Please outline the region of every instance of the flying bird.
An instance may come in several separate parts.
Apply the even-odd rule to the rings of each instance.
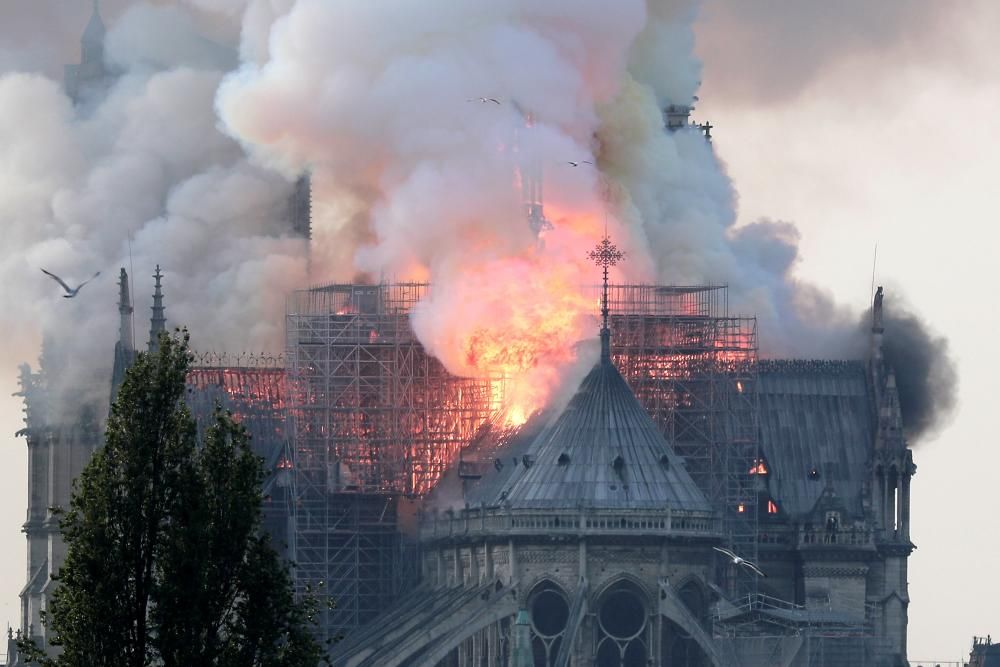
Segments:
[[[574,167],[578,167],[582,164],[584,164],[593,165],[594,163],[590,161],[586,160],[582,160],[580,161],[568,161],[568,164]]]
[[[63,298],[74,298],[85,285],[100,275],[99,271],[94,274],[91,278],[85,281],[74,288],[72,288],[58,276],[42,268],[41,271],[59,283],[66,292],[63,296]]]
[[[750,561],[743,558],[728,549],[717,547],[713,547],[713,549],[723,554],[729,558],[732,564],[749,569],[761,577],[766,577],[766,575],[759,568],[759,567]]]
[[[480,97],[476,98],[471,98],[466,101],[472,102],[489,103],[493,103],[497,105],[501,105],[501,102],[497,98],[489,97]]]

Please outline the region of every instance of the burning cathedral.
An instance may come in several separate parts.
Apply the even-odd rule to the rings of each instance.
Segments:
[[[884,358],[882,290],[873,298],[867,356],[857,360],[759,359],[756,319],[730,314],[727,287],[609,283],[607,269],[622,257],[606,237],[591,256],[604,271],[604,282],[587,288],[599,324],[589,342],[597,358],[567,402],[514,420],[500,410],[507,377],[457,377],[424,348],[414,332],[410,316],[433,288],[427,283],[332,284],[295,292],[287,297],[283,356],[201,356],[188,379],[188,403],[200,421],[220,402],[245,424],[268,471],[264,494],[266,528],[284,548],[299,590],[324,591],[337,605],[322,612],[321,632],[346,638],[333,647],[334,665],[381,667],[404,665],[500,667],[630,666],[906,665],[910,484],[915,468],[905,437],[894,371]],[[47,642],[41,617],[65,552],[51,508],[67,505],[72,481],[101,442],[100,424],[106,401],[64,409],[51,389],[61,365],[45,353],[38,373],[24,366],[21,381],[29,462],[28,574],[21,596],[21,632]],[[119,286],[120,335],[112,354],[111,394],[136,353],[130,279],[122,268]],[[85,36],[83,64],[67,71],[67,84],[74,95],[99,88],[103,26],[96,11]],[[536,236],[547,228],[540,178],[523,172],[528,223]],[[309,183],[301,181],[288,208],[293,229],[309,237]],[[163,276],[157,266],[148,351],[167,325]],[[710,127],[690,124],[687,107],[664,111],[664,132],[708,133]]]

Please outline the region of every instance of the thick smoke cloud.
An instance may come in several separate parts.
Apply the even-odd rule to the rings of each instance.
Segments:
[[[469,376],[490,367],[532,377],[524,385],[550,387],[571,359],[574,342],[593,333],[592,304],[577,289],[581,276],[593,271],[585,258],[605,220],[595,168],[572,168],[569,161],[594,161],[591,142],[599,123],[597,106],[613,99],[633,41],[644,26],[646,7],[640,0],[620,3],[610,16],[603,2],[542,3],[514,0],[481,4],[449,3],[429,12],[424,5],[408,1],[345,4],[300,0],[271,27],[266,64],[251,59],[221,87],[218,104],[222,120],[260,164],[289,173],[309,168],[329,217],[316,220],[321,253],[360,238],[368,240],[353,250],[350,264],[314,263],[329,278],[347,278],[360,271],[373,278],[432,279],[436,290],[415,314],[414,327],[426,346],[454,372]],[[524,181],[534,172],[543,173],[547,215],[555,226],[539,245],[525,221]]]
[[[243,67],[223,84],[218,100],[221,119],[260,164],[289,173],[312,169],[324,211],[317,253],[336,247],[336,261],[321,262],[330,277],[347,278],[361,271],[369,276],[431,279],[437,290],[414,318],[418,335],[455,373],[472,374],[483,357],[495,363],[541,356],[558,375],[572,360],[556,354],[567,344],[554,330],[585,336],[584,303],[572,299],[572,282],[591,269],[579,260],[606,221],[630,257],[620,277],[673,284],[727,283],[734,311],[758,315],[764,356],[850,357],[865,349],[850,313],[819,288],[796,279],[798,232],[790,223],[766,221],[735,228],[737,198],[723,164],[697,130],[664,133],[661,111],[667,104],[691,105],[700,84],[701,64],[694,54],[698,2],[624,2],[612,17],[596,3],[528,3],[511,0],[473,9],[452,4],[430,11],[406,1],[364,5],[333,5],[315,0],[300,0],[263,11],[262,3],[250,2],[244,17]],[[520,214],[519,192],[509,178],[526,164],[539,166],[545,180],[547,209],[556,229],[536,248]],[[497,349],[483,342],[493,324],[517,343]],[[592,156],[598,172],[559,168],[567,160]],[[892,8],[874,11],[873,24],[893,23]],[[465,102],[481,95],[503,100],[496,107]],[[532,130],[523,131],[525,109],[531,114]],[[550,329],[555,310],[567,319]],[[808,20],[801,9],[786,20]],[[571,267],[566,275],[551,271],[554,266]]]
[[[606,2],[502,0],[485,4],[412,2],[334,3],[317,0],[194,0],[127,4],[108,0],[105,13],[115,18],[106,43],[108,61],[121,75],[101,104],[74,110],[53,79],[59,67],[18,48],[0,51],[0,66],[49,75],[5,74],[0,80],[0,210],[9,242],[0,256],[0,280],[15,287],[0,296],[4,324],[33,321],[79,359],[105,359],[114,335],[115,272],[120,265],[136,266],[137,323],[142,323],[150,289],[145,273],[157,262],[165,267],[170,321],[191,325],[198,347],[237,350],[280,347],[283,295],[310,280],[430,279],[437,288],[413,318],[415,329],[428,348],[456,373],[474,373],[487,364],[523,373],[529,385],[551,389],[579,359],[573,344],[594,334],[592,298],[574,287],[594,270],[584,257],[606,228],[629,255],[615,279],[729,285],[732,311],[757,315],[763,356],[850,357],[865,349],[855,316],[822,290],[796,279],[798,232],[791,223],[766,220],[736,228],[737,196],[719,158],[697,130],[664,133],[661,108],[693,103],[703,75],[695,48],[738,57],[774,79],[752,85],[775,96],[793,93],[830,62],[831,49],[854,43],[898,47],[947,10],[919,1],[905,17],[896,2],[864,6],[868,34],[859,34],[819,5],[767,3],[755,9],[707,0],[711,30],[696,22],[702,5],[694,0],[627,0],[608,13]],[[949,363],[914,319],[899,334],[908,369],[898,371],[914,413],[910,437],[923,435],[950,406],[919,387],[947,386]],[[306,276],[305,247],[281,224],[290,181],[307,169],[314,175],[313,276]],[[40,0],[36,14],[15,9],[6,25],[46,25],[65,62],[86,18],[59,15],[49,0]],[[533,172],[543,177],[547,217],[554,227],[538,243],[524,221],[525,192]],[[99,267],[105,274],[78,299],[65,302],[36,271],[41,265],[78,280]],[[738,82],[727,79],[713,87],[744,95]],[[779,50],[799,44],[795,58]]]
[[[905,302],[890,291],[885,298],[883,355],[886,362],[895,372],[905,432],[910,440],[916,442],[933,436],[945,426],[953,415],[957,402],[958,379],[956,367],[946,339],[933,333]],[[865,329],[870,326],[870,313],[863,320]]]
[[[235,51],[204,36],[195,17],[181,9],[136,2],[116,22],[105,40],[107,62],[119,75],[104,99],[75,109],[57,82],[37,74],[7,73],[0,76],[0,217],[6,237],[0,257],[0,320],[5,328],[23,328],[25,323],[46,333],[49,359],[73,360],[48,369],[76,401],[89,386],[106,401],[106,373],[117,332],[115,312],[118,267],[133,268],[137,347],[144,345],[152,280],[148,277],[156,263],[164,268],[169,323],[190,326],[196,346],[203,349],[254,350],[282,348],[283,292],[306,283],[305,242],[289,237],[285,208],[291,187],[287,178],[249,163],[239,145],[218,131],[213,101],[222,76],[238,61]],[[78,282],[99,269],[103,274],[73,299],[62,299],[57,285],[40,273],[40,266]],[[37,356],[36,349],[4,350],[4,366]]]

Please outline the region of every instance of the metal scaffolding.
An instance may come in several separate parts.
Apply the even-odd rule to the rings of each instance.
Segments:
[[[291,471],[290,450],[286,433],[287,384],[283,358],[248,355],[236,357],[201,355],[194,360],[197,365],[188,372],[186,401],[201,433],[211,424],[216,407],[229,411],[250,435],[252,451],[263,459],[265,471],[262,510],[264,527],[277,551],[287,557],[291,538],[290,521],[292,514]]]
[[[399,523],[400,497],[377,494],[343,493],[331,495],[327,542],[329,575],[324,586],[314,582],[316,594],[334,601],[332,608],[322,610],[327,616],[326,625],[333,634],[363,625],[387,609],[397,597],[415,584],[419,577],[419,564],[415,545],[404,541]]]
[[[293,559],[298,590],[316,593],[324,587],[338,608],[324,611],[323,625],[331,636],[368,621],[405,585],[399,578],[403,542],[398,539],[395,504],[400,497],[420,497],[430,490],[496,410],[503,379],[455,378],[417,342],[409,323],[409,311],[429,292],[427,283],[336,285],[293,293],[287,303],[288,428],[294,469]],[[630,386],[687,464],[689,472],[723,516],[730,546],[756,559],[756,493],[751,472],[757,458],[756,359],[756,320],[729,316],[726,287],[668,287],[644,285],[614,285],[609,290],[612,356]]]
[[[688,472],[723,518],[727,541],[733,550],[752,559],[757,557],[757,519],[760,505],[753,471],[759,458],[756,377],[758,344],[755,318],[729,316],[727,287],[722,286],[676,287],[645,285],[612,285],[609,290],[611,340],[613,360],[643,406],[661,428],[666,439],[685,460]]]
[[[289,415],[295,485],[294,548],[296,583],[300,592],[325,590],[339,607],[332,611],[324,609],[322,622],[331,636],[367,621],[394,588],[401,543],[385,537],[385,530],[395,530],[394,520],[362,521],[361,516],[371,516],[362,501],[351,497],[419,496],[429,491],[492,412],[494,402],[490,380],[454,377],[417,342],[409,323],[409,311],[427,292],[426,284],[406,283],[387,285],[337,285],[295,293],[289,297],[286,314],[287,366],[292,388]]]

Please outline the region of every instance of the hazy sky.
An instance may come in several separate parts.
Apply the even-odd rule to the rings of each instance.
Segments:
[[[1000,310],[993,292],[998,255],[996,178],[1000,171],[1000,63],[993,44],[1000,6],[994,3],[731,1],[708,2],[699,29],[698,50],[705,63],[698,118],[712,120],[716,145],[739,191],[741,223],[764,216],[793,221],[802,233],[800,275],[832,291],[838,299],[861,309],[869,297],[874,243],[878,243],[877,281],[901,292],[938,332],[947,336],[959,367],[959,402],[955,420],[937,438],[915,447],[916,474],[912,489],[912,539],[918,547],[910,559],[909,659],[967,659],[972,635],[1000,634],[1000,580],[993,571],[1000,549],[995,488],[1000,461],[995,424],[998,355],[987,346],[1000,332]]]
[[[918,469],[913,485],[912,536],[918,548],[910,560],[910,660],[957,660],[966,655],[973,634],[1000,633],[1000,579],[992,574],[1000,546],[992,489],[1000,461],[992,425],[998,356],[985,346],[1000,332],[1000,316],[990,289],[997,257],[995,178],[1000,172],[1000,82],[1000,63],[992,43],[1000,12],[992,2],[941,3],[928,0],[845,0],[834,4],[820,0],[708,0],[699,26],[697,50],[705,63],[697,119],[713,122],[716,149],[727,164],[739,194],[741,223],[764,217],[794,222],[802,233],[800,276],[830,290],[840,301],[863,309],[870,295],[873,244],[878,243],[877,281],[906,298],[949,341],[960,372],[959,408],[952,424],[932,441],[922,442],[913,453]],[[25,442],[10,435],[20,427],[20,402],[7,396],[16,390],[14,359],[0,353],[0,442],[5,447],[0,474],[0,544],[0,619],[16,626],[19,612],[17,595],[25,581],[23,522],[26,496]],[[38,14],[16,13],[25,25],[0,32],[0,66],[43,62],[52,74],[74,55],[74,43],[86,22],[90,3],[37,2]],[[65,26],[66,40],[50,46],[31,39],[33,20]],[[28,326],[23,332],[5,332],[5,349],[34,336]],[[6,8],[26,5],[28,0],[6,0],[0,7],[0,25],[15,15]],[[106,9],[113,17],[119,1]]]

